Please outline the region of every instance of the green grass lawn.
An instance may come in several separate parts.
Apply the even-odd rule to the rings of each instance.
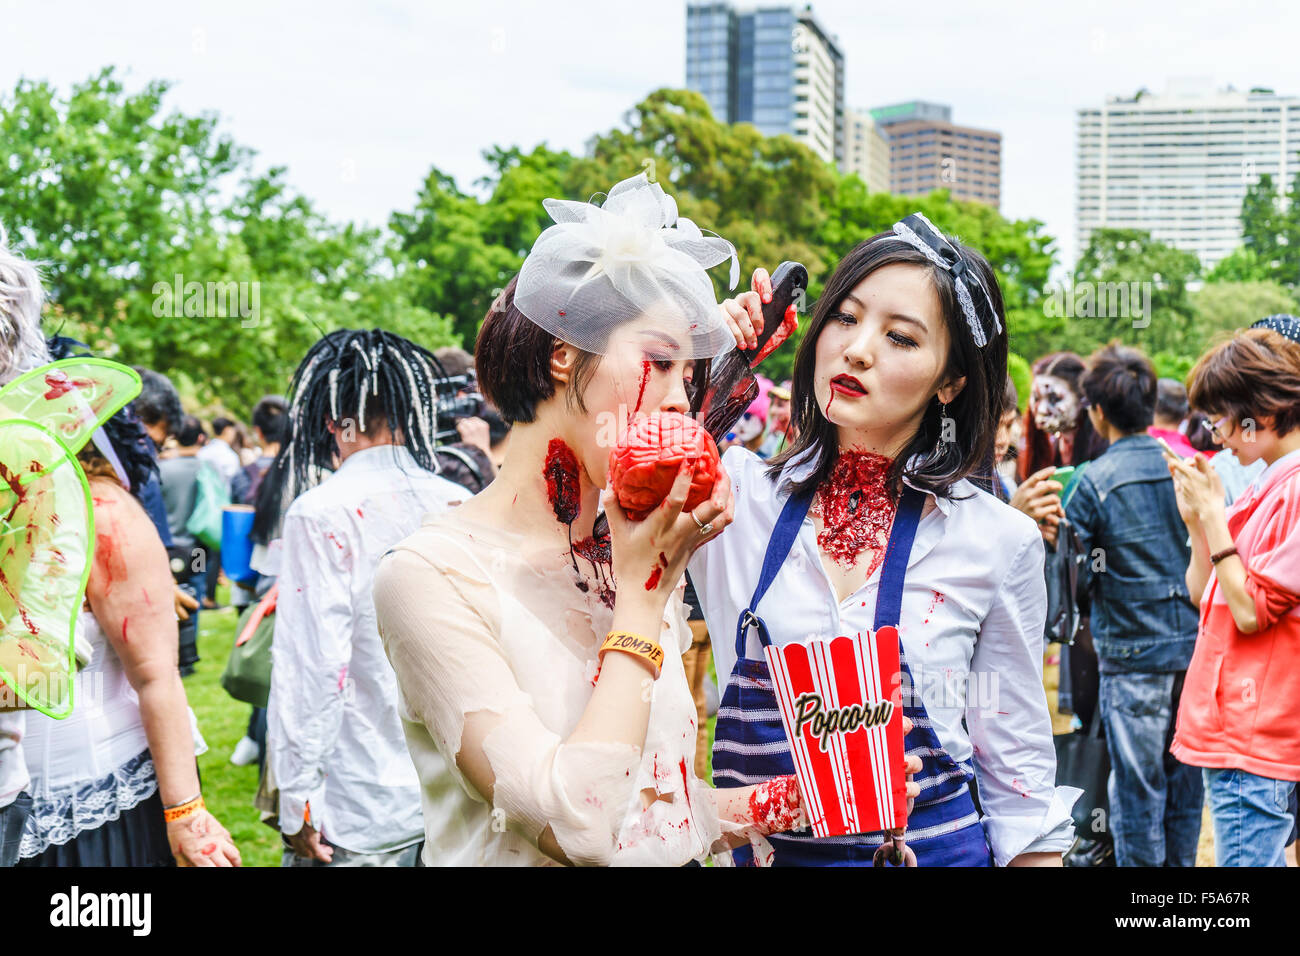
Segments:
[[[252,805],[258,782],[258,769],[255,765],[238,767],[228,762],[235,745],[244,736],[252,707],[230,697],[219,683],[235,636],[236,614],[231,608],[219,611],[203,611],[200,616],[199,651],[201,659],[192,675],[184,679],[187,695],[209,749],[198,759],[206,806],[230,832],[241,854],[244,866],[279,866],[281,853],[279,838],[273,830],[261,822],[259,813]],[[229,600],[223,587],[219,592],[220,600]]]

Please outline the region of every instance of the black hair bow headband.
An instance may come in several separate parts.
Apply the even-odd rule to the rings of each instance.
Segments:
[[[933,264],[948,271],[953,278],[959,304],[966,319],[976,345],[981,348],[987,345],[988,337],[978,315],[970,289],[972,285],[978,289],[987,305],[996,333],[1002,333],[1002,325],[988,291],[976,273],[971,270],[958,251],[922,213],[914,213],[894,225],[893,231],[895,235],[924,254]]]

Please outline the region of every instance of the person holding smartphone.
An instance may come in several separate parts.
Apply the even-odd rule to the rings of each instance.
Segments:
[[[1184,579],[1200,610],[1199,635],[1188,671],[1171,751],[1180,759],[1202,769],[1214,827],[1216,866],[1282,866],[1295,821],[1289,806],[1300,780],[1300,734],[1296,733],[1300,694],[1300,321],[1278,318],[1240,333],[1204,354],[1190,374],[1189,400],[1210,416],[1214,438],[1247,465],[1262,459],[1267,467],[1231,506],[1225,507],[1222,483],[1204,456],[1170,462],[1179,509],[1191,532],[1192,552]]]
[[[1093,354],[1080,381],[1084,405],[1094,431],[1109,442],[1106,451],[1081,472],[1065,510],[1068,525],[1076,533],[1084,560],[1079,569],[1079,590],[1092,590],[1091,630],[1100,670],[1099,703],[1112,770],[1109,789],[1110,827],[1118,866],[1194,866],[1200,829],[1203,791],[1199,772],[1168,753],[1178,707],[1197,635],[1196,613],[1181,574],[1190,559],[1187,535],[1159,439],[1148,435],[1157,399],[1157,374],[1148,359],[1138,350],[1112,343]]]

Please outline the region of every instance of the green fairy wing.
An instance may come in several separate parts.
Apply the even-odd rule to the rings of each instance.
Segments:
[[[75,453],[106,419],[139,393],[140,377],[127,367],[100,359],[75,359],[58,362],[30,372],[0,389],[0,681],[26,704],[58,719],[71,712],[75,630],[93,557],[94,531],[89,485]]]
[[[139,393],[141,386],[140,376],[130,368],[115,362],[93,358],[72,358],[58,361],[28,372],[0,388],[0,419],[19,419],[41,423],[51,430],[75,455],[97,428]]]

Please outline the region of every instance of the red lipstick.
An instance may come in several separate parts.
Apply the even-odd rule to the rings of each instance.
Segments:
[[[857,378],[843,373],[833,378],[830,383],[830,388],[834,391],[850,397],[861,397],[868,394],[867,390]]]

